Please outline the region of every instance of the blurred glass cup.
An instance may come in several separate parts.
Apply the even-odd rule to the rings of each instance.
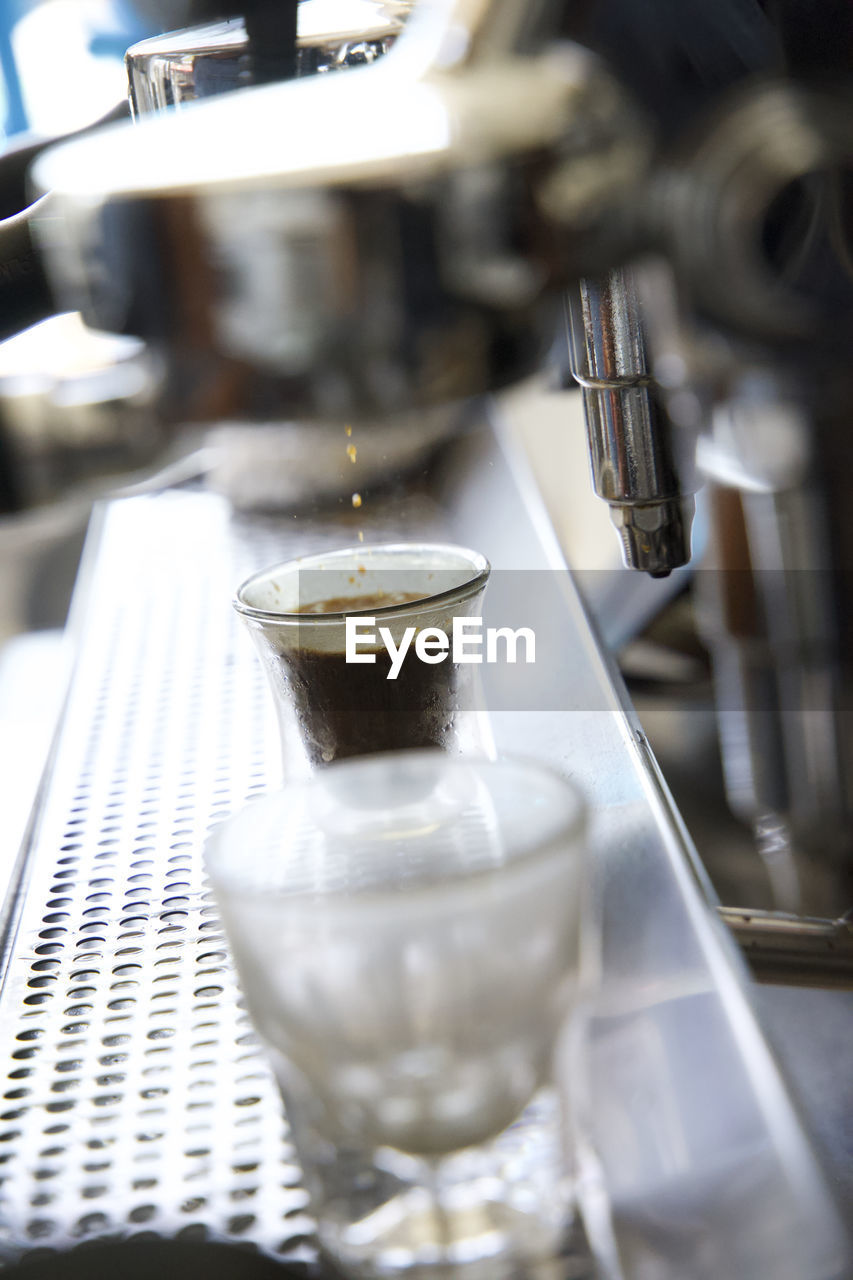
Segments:
[[[306,557],[268,568],[241,585],[233,603],[252,635],[273,693],[281,734],[284,774],[288,778],[306,774],[315,767],[349,756],[413,748],[439,747],[454,752],[491,753],[491,741],[480,692],[479,669],[474,663],[456,663],[451,652],[420,657],[414,648],[417,634],[433,628],[452,638],[454,619],[477,616],[489,572],[488,560],[476,552],[452,545],[418,543],[355,547]],[[350,642],[355,659],[347,661],[347,616],[358,621],[360,636]],[[409,635],[404,659],[395,661],[386,639],[396,651]]]
[[[340,762],[251,805],[212,835],[205,856],[251,1015],[271,1054],[324,1248],[349,1273],[376,1277],[410,1271],[499,1280],[558,1255],[573,1217],[570,1161],[562,1096],[555,1083],[555,1064],[567,1052],[577,991],[585,819],[583,801],[571,785],[536,764],[459,758],[435,751],[398,753]]]

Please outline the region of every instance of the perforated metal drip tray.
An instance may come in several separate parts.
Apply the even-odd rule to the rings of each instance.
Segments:
[[[4,1186],[3,1237],[10,1255],[35,1245],[65,1246],[81,1239],[131,1231],[255,1240],[263,1248],[297,1256],[312,1230],[275,1093],[233,981],[218,920],[201,876],[200,851],[210,828],[271,782],[276,758],[267,734],[265,696],[250,656],[236,643],[228,598],[246,563],[246,547],[232,546],[227,515],[216,501],[179,493],[109,506],[93,538],[76,623],[81,649],[56,752],[29,848],[21,907],[0,1006],[1,1041],[11,1049],[0,1140]]]
[[[555,549],[535,529],[536,506],[488,428],[456,445],[450,461],[422,490],[374,511],[321,521],[234,518],[221,500],[204,492],[170,492],[112,503],[100,511],[90,536],[71,621],[79,653],[60,732],[32,826],[16,901],[7,906],[0,1042],[6,1055],[0,1118],[0,1250],[5,1259],[107,1237],[171,1237],[239,1242],[314,1270],[312,1226],[276,1090],[240,1000],[218,920],[200,869],[203,843],[212,826],[279,779],[278,739],[261,671],[229,605],[235,584],[265,563],[352,540],[359,525],[367,539],[418,533],[478,545],[499,568],[556,566]],[[715,1071],[745,1119],[751,1168],[760,1170],[756,1199],[746,1192],[735,1206],[691,1150],[681,1150],[680,1186],[703,1186],[703,1226],[722,1242],[735,1238],[740,1219],[772,1208],[777,1244],[748,1278],[782,1280],[777,1251],[808,1257],[794,1280],[829,1280],[837,1253],[836,1221],[821,1199],[821,1184],[743,997],[734,967],[702,907],[687,865],[689,852],[567,578],[563,605],[572,679],[600,684],[607,694],[606,710],[504,717],[497,736],[578,776],[593,801],[604,934],[602,964],[611,1003],[594,1018],[591,1041],[599,1090],[591,1128],[623,1257],[646,1259],[670,1230],[641,1159],[626,1163],[619,1142],[646,1143],[648,1103],[666,1096],[668,1073],[678,1072],[679,1018],[695,1019],[695,994],[716,1032],[703,1049],[708,1069],[698,1112],[714,1112]],[[680,947],[679,983],[660,986],[662,956]],[[690,1139],[690,1117],[668,1098],[666,1120]],[[684,1279],[676,1251],[672,1263],[641,1274]],[[730,1269],[691,1272],[691,1280],[720,1280]],[[648,1099],[636,1112],[620,1102],[636,1095]],[[666,1205],[667,1169],[654,1165]],[[643,1224],[653,1218],[656,1244]]]

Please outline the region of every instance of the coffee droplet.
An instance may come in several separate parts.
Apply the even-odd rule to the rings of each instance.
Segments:
[[[347,454],[349,457],[351,462],[354,464],[356,463],[357,455],[357,447],[353,444],[349,444],[346,449]]]
[[[352,504],[355,509],[360,508],[362,504],[362,498],[360,494],[356,492],[352,494]]]
[[[360,543],[363,543],[364,539],[364,534],[362,530],[358,530],[358,539]]]
[[[345,432],[347,437],[351,437],[352,433],[352,425],[345,425]]]

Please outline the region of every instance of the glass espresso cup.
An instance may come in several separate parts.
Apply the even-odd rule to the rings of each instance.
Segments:
[[[454,752],[491,752],[476,663],[454,660],[454,620],[477,616],[489,572],[487,559],[473,551],[452,545],[417,543],[356,547],[305,557],[261,571],[240,587],[233,604],[251,633],[272,690],[280,727],[285,777],[295,777],[338,759],[377,752],[435,747]]]
[[[585,821],[583,799],[565,780],[532,763],[457,757],[435,751],[379,755],[337,763],[252,804],[212,834],[206,860],[251,1016],[270,1053],[324,1249],[351,1275],[382,1276],[413,1272],[476,1280],[513,1280],[535,1264],[550,1265],[564,1244],[573,1213],[570,1162],[558,1083],[578,991]]]

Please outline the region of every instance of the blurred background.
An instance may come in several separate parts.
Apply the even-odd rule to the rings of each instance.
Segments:
[[[575,298],[557,311],[549,357],[509,389],[496,384],[488,412],[520,447],[519,476],[529,466],[590,613],[598,644],[623,680],[682,821],[702,860],[693,869],[710,906],[732,927],[765,985],[751,993],[842,1193],[853,1200],[853,1136],[847,1067],[853,1047],[849,897],[853,800],[849,725],[853,671],[843,604],[850,578],[849,336],[851,260],[832,209],[849,210],[835,171],[851,168],[849,77],[853,64],[850,0],[603,0],[563,5],[564,31],[601,56],[609,74],[581,105],[590,115],[555,163],[601,148],[601,173],[616,171],[617,225],[606,226],[625,258],[638,246],[652,258],[641,324],[625,279],[601,305],[609,242],[589,237],[592,280],[571,260],[549,291]],[[195,245],[181,207],[155,226],[173,253],[150,254],[151,223],[114,220],[90,259],[92,298],[123,307],[128,280],[150,303],[151,332],[62,308],[45,320],[52,298],[39,260],[15,248],[18,212],[34,197],[29,164],[45,142],[129,114],[125,50],[160,34],[218,19],[216,55],[235,86],[246,68],[227,61],[232,39],[245,54],[245,30],[214,1],[7,0],[0,10],[0,192],[4,257],[0,283],[0,559],[0,869],[11,873],[48,755],[73,656],[64,628],[93,504],[104,497],[146,493],[199,479],[232,502],[237,517],[315,515],[324,502],[348,502],[354,474],[341,449],[343,418],[310,426],[287,418],[266,364],[267,312],[288,327],[274,284],[299,287],[306,218],[267,224],[221,162],[206,177],[225,188],[219,241]],[[506,209],[527,208],[500,168],[468,189],[461,164],[451,281],[479,287],[498,316],[530,261],[479,255],[480,247],[517,250],[520,237]],[[395,425],[358,432],[359,465],[384,498],[396,500],[392,472],[420,484],[439,450],[467,421],[418,406]],[[220,266],[225,306],[235,276],[247,286],[234,327],[244,346],[235,353],[192,349],[198,312],[217,306],[205,252]],[[191,51],[209,53],[213,36],[182,33],[159,48],[169,69],[143,110],[178,105],[202,86]],[[715,615],[699,585],[709,548],[732,555],[733,581],[759,567],[744,596],[734,592]],[[638,342],[628,369],[585,366],[583,325],[594,356],[619,348],[605,312],[612,301]],[[831,543],[839,567],[840,631],[825,647],[825,548]],[[682,546],[632,536],[631,516],[650,507],[674,520]],[[787,286],[819,298],[818,319],[785,333]],[[192,300],[172,332],[158,329],[170,285]],[[340,65],[363,66],[384,50],[380,41],[348,40]],[[364,0],[322,1],[324,21],[345,27]],[[71,220],[78,231],[92,211],[66,171]],[[164,389],[181,403],[180,438],[166,430],[160,397]],[[698,440],[701,467],[671,476],[675,440],[687,455]],[[779,292],[749,294],[757,251]],[[655,431],[645,454],[630,435],[645,413]],[[433,230],[426,215],[405,223],[417,249]],[[297,268],[277,252],[292,230]],[[781,99],[761,87],[769,72],[783,80]],[[446,191],[423,206],[440,221]],[[453,339],[438,356],[455,370]],[[163,371],[172,354],[180,368],[171,383]],[[316,55],[309,71],[339,65]],[[799,695],[807,714],[787,715]]]
[[[126,98],[125,52],[129,45],[159,30],[152,6],[137,6],[126,0],[6,0],[0,11],[0,65],[2,72],[0,111],[4,138],[11,139],[27,130],[43,136],[62,134],[92,124]]]

